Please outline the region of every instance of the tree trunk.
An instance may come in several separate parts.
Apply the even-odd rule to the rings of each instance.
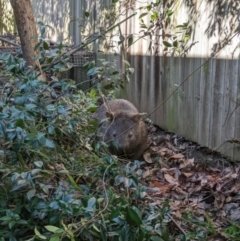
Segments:
[[[34,59],[35,55],[34,48],[38,41],[37,35],[37,30],[32,7],[31,0],[10,0],[13,9],[18,32],[20,38],[23,55],[23,57],[26,61],[28,66],[33,66],[33,68],[36,64],[36,63]]]

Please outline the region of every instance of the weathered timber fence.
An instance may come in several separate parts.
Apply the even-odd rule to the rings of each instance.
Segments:
[[[178,1],[172,21],[175,27],[187,21],[191,29],[191,38],[189,43],[193,42],[188,51],[178,55],[165,51],[161,41],[155,42],[154,35],[152,43],[159,45],[148,52],[149,40],[140,40],[128,50],[128,58],[135,71],[134,79],[127,86],[127,98],[135,103],[141,111],[150,112],[160,105],[157,110],[150,115],[153,122],[170,131],[174,132],[200,144],[219,151],[240,161],[240,145],[227,142],[234,138],[240,139],[240,89],[239,30],[240,4],[235,1],[204,1],[198,0],[193,2],[189,1]],[[137,17],[123,27],[123,32],[128,36],[133,30],[138,33],[140,30]],[[176,29],[163,29],[158,34],[164,36],[164,32],[175,33]],[[175,93],[165,102],[164,101],[180,85],[181,85]],[[137,1],[135,8],[141,7]],[[200,70],[194,71],[203,64]],[[164,41],[172,41],[165,37]],[[189,77],[182,85],[180,84]],[[205,62],[212,56],[211,60]]]

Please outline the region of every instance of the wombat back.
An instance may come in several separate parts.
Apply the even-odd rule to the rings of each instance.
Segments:
[[[126,100],[122,99],[116,99],[107,102],[99,107],[97,112],[97,116],[100,122],[100,125],[98,130],[100,134],[99,140],[104,141],[109,145],[110,152],[119,156],[124,156],[131,159],[136,159],[140,157],[146,149],[147,145],[147,130],[146,125],[142,119],[142,118],[135,106],[130,102]]]

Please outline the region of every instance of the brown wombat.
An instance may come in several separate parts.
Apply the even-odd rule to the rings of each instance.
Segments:
[[[108,144],[110,152],[116,155],[126,157],[132,159],[136,159],[142,156],[143,153],[147,147],[147,140],[148,138],[147,127],[140,114],[134,105],[128,101],[123,99],[114,99],[116,100],[111,100],[101,105],[96,113],[100,123],[98,131],[100,135],[98,139],[105,142]]]

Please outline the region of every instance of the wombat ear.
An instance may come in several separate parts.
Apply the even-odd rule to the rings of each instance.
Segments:
[[[106,117],[107,117],[111,120],[115,119],[114,118],[114,113],[110,111],[106,111]]]
[[[136,115],[135,113],[132,117],[135,122],[138,122],[141,118],[141,116],[138,112]]]

